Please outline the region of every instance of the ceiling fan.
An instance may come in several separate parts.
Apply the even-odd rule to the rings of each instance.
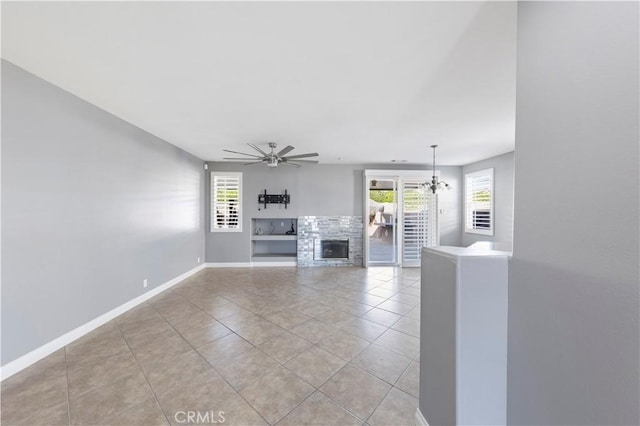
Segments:
[[[290,165],[296,167],[301,167],[301,164],[317,164],[319,161],[311,160],[302,160],[302,158],[315,157],[319,155],[318,153],[312,153],[284,156],[295,148],[289,145],[276,153],[275,149],[277,145],[275,142],[269,142],[268,145],[271,149],[271,153],[264,152],[261,148],[254,144],[248,143],[248,145],[260,153],[261,155],[250,154],[224,149],[223,151],[247,156],[252,158],[223,158],[226,160],[243,160],[241,161],[254,160],[244,164],[245,165],[264,163],[266,163],[268,167],[276,167],[280,164]]]

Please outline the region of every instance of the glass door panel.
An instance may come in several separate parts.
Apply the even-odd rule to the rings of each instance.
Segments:
[[[368,202],[368,238],[369,242],[368,259],[368,264],[398,264],[397,251],[397,214],[398,208],[397,179],[389,178],[373,178],[369,177],[368,188],[369,193]]]

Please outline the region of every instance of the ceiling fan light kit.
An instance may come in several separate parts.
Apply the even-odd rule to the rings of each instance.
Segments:
[[[318,153],[296,154],[298,155],[285,156],[295,148],[289,145],[276,153],[275,150],[278,145],[274,142],[269,142],[268,145],[271,150],[268,154],[258,146],[254,144],[248,143],[249,146],[262,155],[249,154],[225,149],[222,151],[248,156],[244,158],[231,157],[223,159],[228,160],[239,160],[243,161],[252,160],[249,162],[243,164],[248,165],[264,163],[269,167],[274,168],[281,164],[297,167],[301,167],[302,164],[316,164],[319,162],[315,160],[303,160],[304,158],[315,157],[319,155]]]

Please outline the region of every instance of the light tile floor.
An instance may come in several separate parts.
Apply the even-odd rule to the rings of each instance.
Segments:
[[[419,367],[419,270],[392,268],[236,268],[232,269],[206,269],[2,382],[1,425],[156,425],[199,423],[239,425],[412,425],[417,404]]]

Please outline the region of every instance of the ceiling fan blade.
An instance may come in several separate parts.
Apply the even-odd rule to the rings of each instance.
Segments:
[[[284,157],[282,157],[287,159],[287,160],[299,158],[315,157],[320,155],[317,153],[306,153],[308,154],[303,154],[295,155]]]
[[[244,155],[257,158],[263,158],[260,156],[256,156],[258,155],[244,153],[230,150],[223,149],[223,151],[232,153]]]
[[[226,157],[222,159],[227,160],[240,160],[244,161],[251,160],[248,158],[236,158]],[[258,158],[260,157],[255,157]]]
[[[301,165],[288,162],[284,161],[279,164],[282,164],[292,166],[299,168],[301,167]]]
[[[243,164],[244,165],[249,165],[262,163],[264,161],[257,161],[255,162],[251,162]]]
[[[296,163],[313,164],[318,164],[319,162],[320,161],[312,160],[297,160],[293,159],[295,160],[286,160],[282,162],[292,163]]]
[[[248,143],[248,145],[262,154],[263,154],[263,156],[267,157],[270,155],[268,154],[256,145],[251,143]]]
[[[289,152],[293,150],[294,148],[294,147],[289,145],[281,150],[281,151],[277,153],[277,156],[281,157],[285,155]]]

